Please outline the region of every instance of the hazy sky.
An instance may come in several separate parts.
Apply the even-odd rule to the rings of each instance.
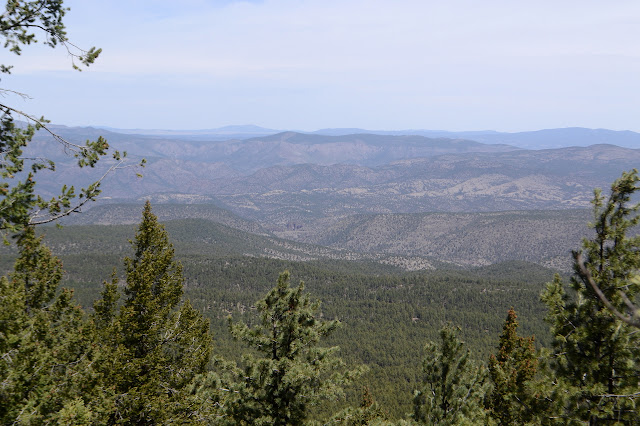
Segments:
[[[13,75],[2,77],[1,87],[28,93],[33,100],[3,99],[35,115],[45,115],[56,123],[71,125],[103,125],[124,128],[204,129],[234,124],[254,124],[270,128],[312,130],[328,127],[359,127],[372,129],[521,130],[576,126],[640,131],[640,1],[629,1],[505,1],[305,0],[224,1],[208,0],[70,0],[67,22],[70,39],[81,47],[100,46],[105,51],[96,64],[81,74],[72,70],[65,50],[26,47],[21,58],[2,51],[0,63],[15,64]]]

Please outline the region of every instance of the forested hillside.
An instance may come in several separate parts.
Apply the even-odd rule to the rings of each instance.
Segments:
[[[514,211],[483,213],[443,213],[354,215],[343,218],[323,221],[317,225],[299,229],[290,229],[275,233],[281,237],[359,252],[394,254],[409,256],[423,256],[459,265],[472,266],[486,265],[511,260],[522,260],[570,271],[570,259],[568,255],[580,242],[582,238],[593,235],[586,224],[591,216],[589,210],[547,210],[543,211]]]
[[[399,418],[411,409],[411,393],[417,385],[424,344],[428,340],[434,340],[440,327],[449,322],[460,325],[463,330],[461,336],[468,344],[474,359],[485,360],[493,350],[506,312],[512,306],[518,307],[524,332],[537,335],[541,342],[549,342],[548,332],[542,320],[544,309],[538,298],[544,284],[552,279],[554,272],[526,262],[511,262],[490,267],[467,270],[438,269],[431,272],[412,273],[371,261],[352,261],[324,259],[301,262],[246,256],[250,242],[228,233],[224,241],[212,223],[204,221],[167,222],[167,228],[176,247],[176,256],[184,266],[185,296],[211,320],[215,353],[230,359],[236,358],[241,348],[232,340],[227,328],[228,314],[250,322],[257,302],[273,285],[281,271],[291,270],[293,282],[305,281],[307,292],[322,302],[321,312],[324,318],[339,319],[343,324],[326,343],[340,346],[340,355],[351,365],[365,364],[370,368],[351,392],[352,402],[357,404],[361,386],[366,386],[392,416]],[[102,283],[116,267],[123,279],[122,258],[132,253],[128,243],[135,231],[134,226],[67,226],[62,229],[49,229],[46,233],[49,244],[61,257],[66,273],[63,285],[72,288],[83,307],[89,310],[101,290]],[[0,259],[5,270],[10,269],[12,256],[6,253]]]
[[[428,269],[438,265],[478,266],[513,260],[526,261],[570,272],[571,264],[570,253],[583,238],[593,234],[587,225],[591,214],[588,210],[524,211],[481,213],[433,213],[409,214],[356,215],[319,221],[316,225],[303,227],[292,221],[284,230],[269,232],[257,223],[241,218],[229,211],[210,204],[160,204],[156,208],[160,220],[171,221],[169,227],[176,236],[178,244],[182,244],[182,235],[197,232],[186,230],[187,222],[180,225],[177,219],[203,219],[203,235],[196,241],[189,241],[192,252],[231,249],[226,241],[235,235],[233,252],[285,259],[330,259],[365,260],[397,266],[411,270]],[[62,222],[105,225],[132,223],[140,204],[101,204],[79,215],[73,216]],[[74,231],[68,237],[83,245],[82,238],[74,237],[75,233],[89,235],[102,229],[72,227]],[[50,230],[50,244],[57,244],[59,232]],[[200,225],[190,222],[193,229]]]

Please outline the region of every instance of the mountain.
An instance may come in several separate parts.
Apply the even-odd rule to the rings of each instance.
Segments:
[[[360,133],[383,135],[418,135],[431,138],[443,138],[456,139],[460,138],[490,144],[506,144],[526,149],[543,149],[579,146],[583,147],[598,144],[609,144],[636,149],[640,149],[640,133],[629,131],[616,131],[605,129],[594,129],[574,127],[562,128],[510,133],[493,131],[464,131],[460,132],[439,130],[404,130],[396,131],[370,130],[350,128],[322,129],[311,133],[315,134],[336,136]]]
[[[364,166],[375,166],[402,159],[426,157],[448,153],[453,154],[471,152],[500,152],[516,150],[516,148],[501,144],[485,144],[462,139],[428,138],[421,136],[391,136],[364,134],[353,134],[342,136],[330,136],[314,135],[291,132],[286,132],[273,135],[245,140],[239,143],[227,142],[227,146],[234,148],[224,160],[238,170],[254,170],[275,165],[312,164],[326,165],[339,164],[352,164]]]
[[[488,144],[503,144],[525,149],[545,149],[578,146],[584,147],[596,144],[608,144],[635,149],[640,149],[640,133],[629,131],[617,131],[606,129],[596,129],[572,127],[519,132],[500,132],[491,130],[469,131],[428,130],[422,129],[390,130],[374,130],[358,128],[329,128],[308,132],[298,132],[290,130],[277,130],[251,125],[227,126],[214,129],[194,130],[123,129],[104,127],[73,127],[50,125],[51,129],[64,136],[73,139],[75,135],[81,134],[84,139],[88,137],[95,138],[99,135],[104,135],[110,142],[120,142],[127,139],[140,141],[153,139],[209,142],[263,138],[279,134],[295,133],[316,136],[344,137],[354,135],[403,136],[419,136],[432,139],[463,139]]]
[[[412,129],[398,130],[374,130],[358,128],[324,128],[309,133],[314,134],[332,136],[342,136],[352,134],[369,134],[395,136],[412,135],[436,138],[440,137],[453,139],[460,138],[473,140],[474,136],[489,134],[503,134],[503,133],[491,130],[481,131],[460,131],[460,132],[441,130]]]
[[[353,215],[381,215],[439,213],[484,213],[506,211],[585,209],[589,207],[594,187],[607,188],[622,172],[640,165],[640,150],[604,144],[583,147],[537,150],[519,149],[509,145],[493,145],[462,139],[455,139],[359,134],[328,136],[287,132],[263,137],[218,142],[169,139],[108,133],[108,137],[135,156],[144,154],[149,162],[145,169],[122,169],[103,180],[103,198],[113,201],[138,202],[150,198],[154,204],[191,204],[190,208],[176,207],[160,220],[189,217],[213,220],[230,227],[259,234],[273,234],[303,242],[322,244],[340,249],[408,256],[434,256],[425,245],[443,243],[427,238],[431,231],[423,231],[422,243],[414,241],[414,251],[403,243],[412,240],[410,235],[390,225],[389,241],[382,245],[373,240],[361,244],[348,231]],[[71,182],[81,187],[100,177],[112,163],[103,161],[95,168],[78,169],[68,157],[62,157],[55,172],[42,171],[37,183],[42,195],[51,196],[65,183]],[[468,254],[472,265],[505,260],[501,255],[487,255],[485,262],[476,254],[446,251],[447,257],[465,265],[464,256]],[[59,128],[60,133],[73,142],[96,136],[100,131],[95,129]],[[50,149],[52,142],[39,133],[33,145]],[[197,204],[208,204],[229,210],[239,217],[201,207]],[[383,223],[406,222],[405,218],[389,216]],[[365,226],[362,235],[375,235],[378,228]],[[428,229],[424,223],[408,221],[417,229]],[[523,252],[520,260],[546,261],[527,257]],[[127,212],[121,215],[137,218],[137,214]],[[471,227],[482,228],[476,221]],[[104,223],[112,223],[107,215]],[[342,239],[330,239],[339,234]]]
[[[487,144],[462,139],[428,138],[421,136],[392,136],[357,134],[342,136],[327,136],[288,132],[246,139],[232,139],[221,141],[188,139],[178,135],[157,136],[120,134],[93,128],[72,128],[53,125],[52,130],[71,143],[83,145],[88,138],[93,140],[102,135],[115,148],[137,158],[144,157],[151,161],[165,159],[223,164],[237,173],[250,173],[265,167],[309,163],[327,165],[340,163],[372,166],[386,163],[395,160],[431,156],[446,153],[485,152],[500,152],[514,150],[518,148],[501,144]],[[40,131],[30,147],[30,153],[61,161],[65,161],[65,153],[47,132]]]
[[[555,148],[575,146],[587,146],[599,144],[607,144],[636,149],[640,149],[640,133],[629,131],[616,131],[605,129],[597,129],[579,128],[574,128],[550,129],[526,132],[510,133],[495,133],[489,132],[485,133],[465,134],[465,137],[484,143],[497,143],[508,144],[527,149],[540,149]],[[443,137],[451,137],[452,135],[447,136],[443,134]]]
[[[193,131],[148,131],[154,134],[126,134],[102,129],[59,126],[52,125],[51,129],[69,142],[81,145],[88,139],[104,136],[112,146],[136,158],[146,158],[151,161],[164,159],[218,163],[218,167],[225,170],[224,178],[234,174],[249,174],[266,167],[311,163],[320,165],[349,164],[372,167],[395,161],[445,154],[458,154],[468,152],[506,152],[524,148],[535,149],[607,144],[636,149],[640,147],[640,134],[628,131],[619,132],[603,129],[572,128],[543,130],[533,132],[503,133],[490,131],[470,132],[453,132],[420,130],[371,132],[360,129],[325,129],[330,134],[289,132],[266,134],[268,129],[251,126],[231,126],[214,130],[225,138],[208,138],[209,130]],[[64,162],[68,153],[55,143],[47,132],[40,131],[26,153],[45,157]],[[239,137],[236,131],[245,131],[244,137]]]
[[[624,171],[640,165],[640,151],[608,145],[543,150],[514,150],[503,152],[465,152],[402,160],[371,167],[349,164],[320,165],[316,164],[301,164],[266,167],[247,175],[237,173],[224,162],[211,163],[204,154],[201,160],[185,160],[166,158],[151,158],[145,170],[125,169],[112,174],[103,182],[104,196],[124,200],[152,199],[156,202],[211,203],[224,207],[245,218],[260,221],[266,229],[280,231],[292,227],[310,227],[323,218],[339,218],[355,214],[446,212],[481,212],[515,210],[568,209],[589,207],[594,187],[606,188]],[[50,195],[65,182],[85,184],[103,171],[60,165],[55,173],[43,172],[38,186]],[[260,151],[266,165],[271,163],[265,151]],[[306,141],[302,146],[307,150],[315,146]],[[431,150],[439,149],[437,143],[432,140]],[[295,137],[289,146],[296,148]],[[246,159],[258,162],[259,156]],[[137,172],[142,172],[143,178],[136,177]]]
[[[309,164],[262,169],[251,175],[220,181],[206,190],[227,208],[245,217],[260,221],[272,230],[285,230],[293,224],[297,227],[314,226],[324,218],[336,218],[363,213],[479,212],[517,210],[589,208],[595,186],[605,188],[624,171],[640,165],[640,151],[606,145],[597,145],[591,147],[533,151],[515,151],[499,153],[471,153],[405,160],[371,168],[351,165],[322,166]]]

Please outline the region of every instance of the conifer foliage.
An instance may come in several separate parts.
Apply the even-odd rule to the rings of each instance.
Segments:
[[[534,345],[534,337],[520,337],[517,333],[518,325],[516,311],[512,307],[508,312],[499,341],[498,352],[495,356],[491,355],[489,362],[489,376],[493,385],[493,389],[487,398],[487,406],[490,416],[501,425],[525,424],[531,421],[540,412],[534,393],[530,387],[537,371],[538,360]]]
[[[74,416],[83,411],[86,421],[96,420],[95,415],[106,405],[101,395],[95,395],[96,378],[89,368],[95,356],[91,328],[84,319],[82,311],[73,303],[71,291],[65,290],[59,291],[58,286],[63,275],[62,264],[36,236],[32,227],[26,227],[18,242],[19,253],[12,276],[0,278],[0,424],[36,424],[61,422],[64,413]]]
[[[371,425],[384,426],[398,424],[397,422],[392,422],[388,420],[388,415],[379,405],[374,399],[367,387],[364,387],[361,402],[359,407],[349,407],[336,415],[332,419],[332,423],[347,426],[358,426]]]
[[[554,337],[553,348],[554,354],[552,366],[556,380],[554,397],[562,417],[572,421],[638,424],[640,420],[636,404],[640,379],[640,334],[636,328],[616,317],[596,293],[589,279],[596,285],[615,309],[622,312],[634,301],[640,290],[640,284],[633,279],[640,266],[640,236],[631,234],[630,229],[639,223],[638,204],[631,204],[632,197],[639,191],[637,170],[625,173],[612,184],[610,196],[606,200],[598,189],[593,200],[595,238],[583,242],[582,252],[576,254],[575,272],[568,290],[558,275],[541,296],[549,308],[548,317]],[[582,272],[586,268],[590,277]]]
[[[212,346],[208,323],[188,302],[180,303],[183,292],[182,266],[174,259],[174,250],[163,227],[151,211],[150,202],[144,206],[143,218],[133,242],[134,256],[125,258],[126,282],[124,288],[124,303],[117,309],[119,294],[116,280],[106,284],[102,297],[95,305],[95,320],[101,334],[109,346],[109,355],[102,366],[108,382],[114,389],[116,406],[109,419],[109,423],[161,424],[170,420],[184,422],[192,420],[198,415],[197,399],[186,390],[197,374],[205,372]]]
[[[359,371],[346,371],[343,363],[335,354],[338,348],[318,348],[317,343],[337,328],[339,321],[325,321],[318,318],[319,303],[311,301],[308,295],[304,293],[304,283],[291,289],[289,272],[284,272],[279,277],[277,284],[256,306],[260,314],[260,323],[254,327],[241,323],[230,323],[231,332],[235,338],[245,342],[260,356],[249,355],[244,357],[244,366],[235,370],[236,382],[229,385],[232,389],[225,405],[227,409],[225,414],[230,424],[273,425],[302,425],[309,413],[308,408],[326,398],[335,399],[343,394],[343,388]]]
[[[429,341],[425,348],[427,354],[423,363],[423,370],[425,375],[424,386],[421,390],[414,391],[414,411],[412,418],[420,424],[458,425],[463,424],[481,424],[485,416],[484,408],[482,402],[487,389],[486,374],[483,368],[474,366],[469,359],[469,352],[457,336],[457,329],[450,326],[445,326],[440,330],[441,345]]]

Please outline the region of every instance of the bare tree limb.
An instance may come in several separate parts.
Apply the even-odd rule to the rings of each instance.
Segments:
[[[5,97],[7,93],[16,95],[24,99],[32,99],[28,94],[16,91],[9,89],[0,88],[0,96]]]
[[[41,210],[36,211],[30,218],[29,225],[39,225],[53,222],[59,219],[81,211],[81,209],[87,202],[95,200],[91,195],[86,195],[79,203],[64,210],[57,214],[48,217],[40,216],[39,214]],[[110,174],[116,170],[139,166],[137,164],[133,164],[122,166],[125,160],[123,159],[111,166],[98,180],[91,184],[96,187],[95,189],[97,190],[101,182]],[[36,220],[41,217],[43,219]]]
[[[593,395],[595,396],[605,398],[632,398],[639,397],[640,395],[640,391],[634,393],[622,395],[616,394],[611,394]]]
[[[622,321],[635,327],[640,328],[640,308],[631,302],[625,293],[619,290],[619,293],[632,313],[631,315],[626,315],[620,312],[610,301],[595,282],[590,272],[586,266],[581,251],[573,254],[574,255],[579,272],[590,285],[598,297],[611,312],[615,316]]]
[[[46,121],[38,118],[22,111],[6,105],[0,103],[0,108],[8,111],[13,112],[37,124],[41,128],[50,134],[56,141],[60,143],[66,148],[68,148],[75,152],[84,152],[88,150],[88,148],[80,145],[74,144],[68,141],[48,128]]]

